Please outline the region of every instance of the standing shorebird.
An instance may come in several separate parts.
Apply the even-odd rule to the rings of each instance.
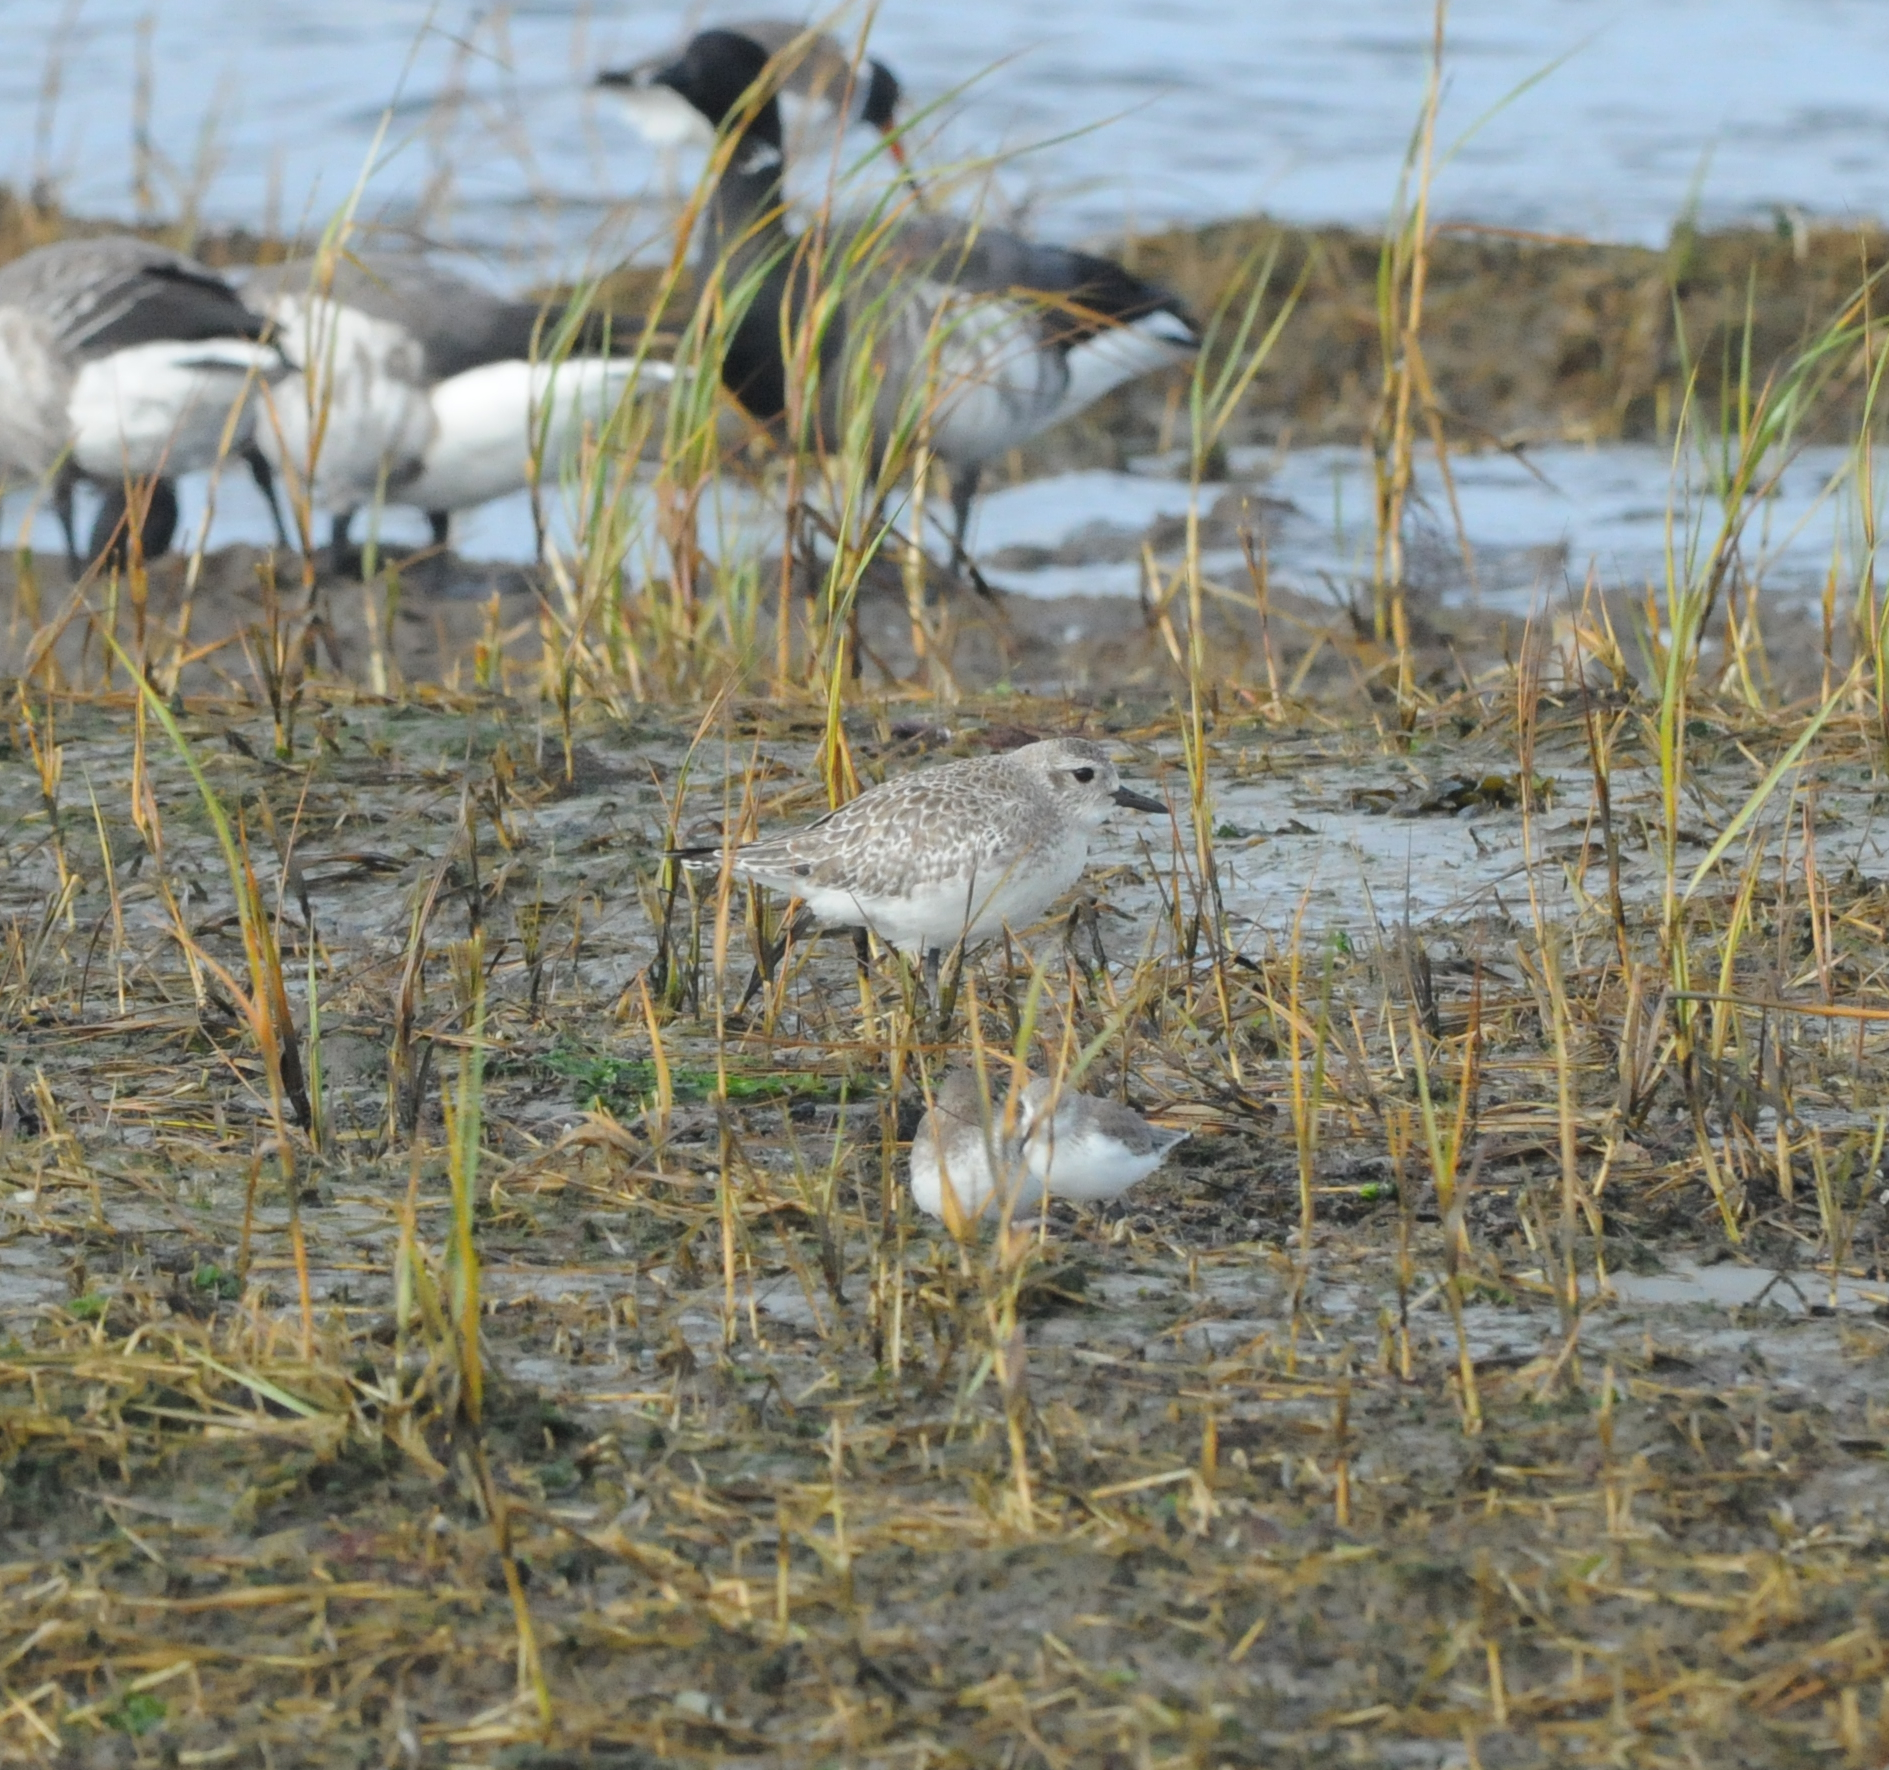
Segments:
[[[504,299],[411,253],[366,252],[296,261],[254,273],[244,288],[305,371],[276,391],[256,438],[261,455],[315,506],[331,512],[333,556],[353,560],[350,532],[355,512],[380,501],[408,505],[426,512],[436,548],[447,545],[451,515],[530,484],[535,455],[541,479],[552,483],[635,382],[666,383],[671,365],[608,351],[612,340],[600,316],[582,315],[563,360],[551,360],[566,315],[555,307]],[[643,327],[627,322],[620,342],[633,348]]]
[[[790,894],[824,927],[866,929],[899,951],[921,958],[934,991],[941,955],[1033,921],[1082,874],[1090,837],[1118,806],[1158,815],[1168,809],[1162,802],[1124,787],[1104,747],[1088,739],[1056,737],[1005,753],[947,763],[878,784],[805,828],[742,845],[724,859],[734,877]],[[685,855],[701,867],[724,865],[721,849],[701,849]]]
[[[1012,1110],[994,1076],[988,1093],[972,1070],[957,1070],[944,1079],[915,1132],[910,1154],[912,1199],[921,1211],[944,1221],[953,1234],[962,1235],[995,1200],[1001,1214],[1033,1211],[1049,1196],[1088,1204],[1117,1197],[1156,1171],[1188,1133],[1155,1126],[1125,1104],[1056,1087],[1052,1078],[1032,1077]]]
[[[125,558],[134,524],[144,558],[169,549],[179,514],[170,475],[210,467],[226,453],[241,453],[250,439],[255,387],[288,374],[291,366],[275,343],[266,342],[267,323],[215,272],[179,253],[128,235],[56,241],[0,267],[0,466],[52,481],[53,502],[75,571],[81,564],[74,524],[74,492],[81,479],[98,487],[104,503],[88,538],[86,559]]]
[[[758,421],[776,424],[789,412],[785,342],[811,319],[818,322],[818,396],[813,435],[792,440],[823,449],[836,448],[846,433],[847,390],[870,389],[873,443],[881,452],[922,429],[950,475],[954,563],[962,567],[969,511],[984,464],[1061,423],[1131,379],[1193,359],[1201,337],[1177,298],[1102,256],[1030,242],[1012,233],[927,216],[875,217],[853,230],[840,224],[797,238],[783,219],[785,155],[778,98],[766,86],[770,58],[764,46],[734,30],[708,30],[693,38],[680,58],[649,79],[674,91],[716,129],[737,132],[711,200],[699,256],[706,277],[753,294],[729,338],[720,369],[725,386]]]

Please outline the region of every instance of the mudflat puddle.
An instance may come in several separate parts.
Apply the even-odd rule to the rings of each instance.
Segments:
[[[1666,1309],[1693,1305],[1728,1313],[1772,1309],[1791,1316],[1843,1313],[1876,1313],[1889,1306],[1889,1284],[1865,1281],[1813,1269],[1787,1271],[1727,1262],[1704,1266],[1682,1261],[1656,1273],[1611,1273],[1609,1287],[1622,1303]]]
[[[1456,513],[1433,458],[1418,460],[1410,572],[1446,600],[1520,615],[1579,591],[1591,568],[1603,588],[1664,583],[1669,550],[1681,567],[1710,548],[1726,520],[1726,506],[1713,492],[1710,462],[1681,460],[1658,444],[1597,447],[1566,446],[1452,457]],[[1000,489],[983,501],[974,538],[990,579],[1013,593],[1043,596],[1140,594],[1145,577],[1144,544],[1161,560],[1178,559],[1191,492],[1183,480],[1151,474],[1090,471]],[[1234,529],[1246,526],[1261,545],[1274,585],[1312,595],[1341,595],[1372,575],[1371,465],[1359,449],[1323,447],[1296,451],[1235,450],[1233,480],[1201,489],[1203,567],[1209,576],[1250,594],[1250,569]],[[1783,470],[1769,494],[1745,515],[1746,565],[1781,600],[1819,596],[1834,553],[1848,557],[1858,526],[1847,451],[1833,447],[1806,449]]]

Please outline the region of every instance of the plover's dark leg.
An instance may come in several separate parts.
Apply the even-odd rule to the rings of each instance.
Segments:
[[[763,936],[757,958],[739,1005],[737,1012],[744,1012],[763,987],[772,984],[778,968],[792,943],[806,933],[817,933],[818,926],[811,913],[803,906],[784,921],[776,939],[770,940]]]
[[[964,944],[961,940],[952,950],[950,966],[941,993],[935,994],[937,1021],[937,1036],[941,1041],[948,1036],[961,985],[966,955]]]

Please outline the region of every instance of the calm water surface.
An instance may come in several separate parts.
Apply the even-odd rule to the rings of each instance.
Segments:
[[[148,19],[154,145],[171,168],[160,196],[211,167],[207,210],[220,219],[325,220],[368,166],[367,211],[420,214],[431,236],[529,260],[615,250],[654,233],[663,170],[587,81],[595,68],[661,48],[707,14],[677,6],[537,0],[511,10],[383,0],[15,0],[0,87],[6,177],[54,176],[71,201],[105,214],[130,212],[141,21]],[[1384,215],[1424,81],[1431,18],[1427,0],[1339,0],[1322,7],[1256,0],[884,0],[872,39],[919,105],[938,106],[937,159],[1009,148],[1000,193],[1042,226],[1075,237],[1264,209],[1291,219],[1373,223]],[[1489,223],[1645,240],[1661,238],[1695,189],[1707,217],[1767,216],[1784,204],[1828,216],[1889,215],[1889,4],[1866,0],[1456,0],[1445,137],[1452,140],[1534,74],[1544,76],[1466,142],[1440,188],[1448,213]]]

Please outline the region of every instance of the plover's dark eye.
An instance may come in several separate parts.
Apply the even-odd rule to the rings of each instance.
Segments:
[[[1092,767],[1085,766],[1072,771],[1074,780],[1082,784],[1088,784],[1096,778],[1096,770]]]

